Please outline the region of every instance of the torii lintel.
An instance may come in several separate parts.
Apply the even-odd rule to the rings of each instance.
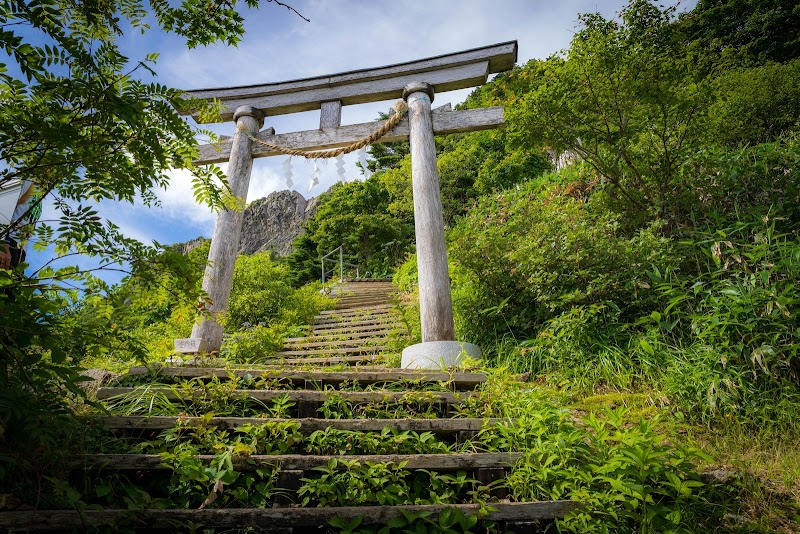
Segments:
[[[486,82],[489,74],[511,70],[517,59],[517,41],[511,41],[490,46],[393,65],[284,82],[224,88],[187,90],[185,94],[191,98],[220,101],[224,107],[220,117],[222,121],[232,120],[235,110],[241,105],[249,105],[259,110],[264,116],[278,115],[319,109],[324,102],[339,101],[343,105],[349,105],[400,99],[406,85],[415,81],[423,81],[432,85],[437,93],[478,86]],[[193,114],[189,109],[183,114]]]

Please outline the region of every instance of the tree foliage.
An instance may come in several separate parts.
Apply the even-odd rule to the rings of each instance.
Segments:
[[[700,0],[695,8],[681,17],[681,24],[686,40],[697,53],[714,63],[721,61],[728,65],[761,64],[769,61],[782,62],[800,58],[800,6],[794,0]]]
[[[516,143],[547,146],[559,153],[567,151],[577,155],[593,167],[604,182],[609,184],[608,192],[631,210],[664,217],[673,201],[673,192],[682,162],[696,146],[708,93],[707,83],[697,76],[684,52],[679,33],[673,23],[673,10],[661,10],[647,1],[638,0],[632,2],[621,11],[621,22],[607,20],[596,14],[581,15],[581,26],[570,47],[562,56],[532,65],[528,72],[537,79],[536,87],[523,96],[522,103],[511,112],[511,122]]]
[[[0,411],[0,434],[11,427],[22,436],[39,422],[31,412],[63,413],[64,391],[79,396],[77,364],[89,351],[109,351],[121,345],[136,346],[115,318],[119,310],[97,295],[110,289],[92,273],[99,269],[124,270],[145,287],[168,277],[171,292],[190,301],[198,295],[197,278],[186,275],[195,268],[187,257],[157,243],[146,245],[125,236],[113,222],[100,218],[97,205],[101,200],[157,205],[156,189],[168,187],[170,169],[183,168],[192,170],[195,199],[216,209],[230,200],[221,171],[217,167],[197,168],[191,164],[197,152],[196,131],[177,111],[192,106],[206,119],[213,110],[185,99],[179,91],[155,81],[156,53],[134,60],[123,55],[120,44],[129,32],[147,32],[151,25],[183,37],[189,47],[217,42],[237,43],[244,31],[243,18],[237,11],[242,2],[185,0],[180,2],[125,0],[118,2],[65,2],[57,0],[8,0],[0,3],[0,44],[4,55],[0,68],[0,155],[0,188],[24,179],[32,182],[39,199],[31,210],[40,208],[43,202],[52,203],[54,219],[40,221],[35,230],[36,247],[53,249],[58,258],[31,273],[0,271]],[[93,267],[54,267],[56,261],[66,264],[79,257],[88,258]],[[0,226],[0,238],[5,239],[20,223]],[[257,0],[246,0],[247,6],[258,6]]]

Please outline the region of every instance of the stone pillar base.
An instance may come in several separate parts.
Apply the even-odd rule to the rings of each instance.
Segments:
[[[405,348],[402,353],[401,367],[405,369],[445,369],[459,365],[466,358],[481,359],[481,349],[475,345],[469,343],[453,341],[435,341],[416,344]]]

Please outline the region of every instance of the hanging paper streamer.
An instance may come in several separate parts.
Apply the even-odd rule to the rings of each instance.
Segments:
[[[338,176],[340,181],[346,182],[345,170],[344,165],[343,155],[341,154],[336,157],[335,161],[335,165]]]
[[[291,156],[289,156],[282,164],[284,176],[286,183],[286,188],[291,189],[294,184],[291,178],[293,176],[291,160]]]
[[[366,156],[367,156],[367,151],[365,146],[359,150],[358,155],[358,161],[362,168],[365,178],[369,178],[372,173],[368,168]]]
[[[312,177],[309,187],[309,192],[317,185],[319,185],[319,168],[316,160],[314,160],[314,164],[313,168]]]

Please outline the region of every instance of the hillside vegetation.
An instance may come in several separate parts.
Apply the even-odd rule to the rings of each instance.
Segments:
[[[509,451],[523,446],[529,457],[508,479],[509,494],[516,499],[572,498],[587,503],[587,509],[549,527],[573,532],[791,532],[800,530],[800,353],[800,50],[800,7],[793,2],[700,0],[696,8],[682,15],[642,0],[634,0],[612,21],[595,14],[582,15],[571,47],[546,59],[529,61],[474,91],[460,107],[506,106],[507,128],[436,139],[458,339],[480,345],[491,377],[476,405],[465,408],[469,416],[522,418],[517,434],[481,435],[468,450]],[[406,142],[373,147],[370,178],[336,185],[321,197],[317,213],[287,259],[278,261],[265,253],[238,257],[222,358],[232,362],[263,362],[327,304],[317,281],[319,256],[342,244],[346,260],[375,276],[392,276],[403,293],[404,311],[413,335],[419,336],[410,159]],[[42,473],[41,457],[18,453],[31,439],[52,450],[70,433],[66,426],[38,424],[84,406],[74,382],[76,365],[120,370],[137,362],[165,361],[173,338],[188,335],[197,306],[169,288],[199,283],[207,248],[192,250],[183,272],[159,278],[160,291],[133,277],[111,291],[74,299],[50,296],[52,337],[9,333],[24,354],[38,354],[27,368],[45,378],[23,376],[24,360],[5,364],[8,388],[0,394],[0,437],[9,450],[0,480],[18,471]],[[153,449],[172,458],[240,445],[226,435],[198,437],[191,450]],[[175,476],[171,495],[196,508],[210,488]],[[346,436],[315,437],[320,443],[298,441],[290,450],[329,446]],[[409,452],[451,451],[446,444],[414,443]],[[318,503],[324,493],[309,482],[308,501]],[[716,468],[723,482],[698,475]],[[22,483],[18,491],[29,499],[32,488]],[[64,395],[45,397],[56,386]]]

